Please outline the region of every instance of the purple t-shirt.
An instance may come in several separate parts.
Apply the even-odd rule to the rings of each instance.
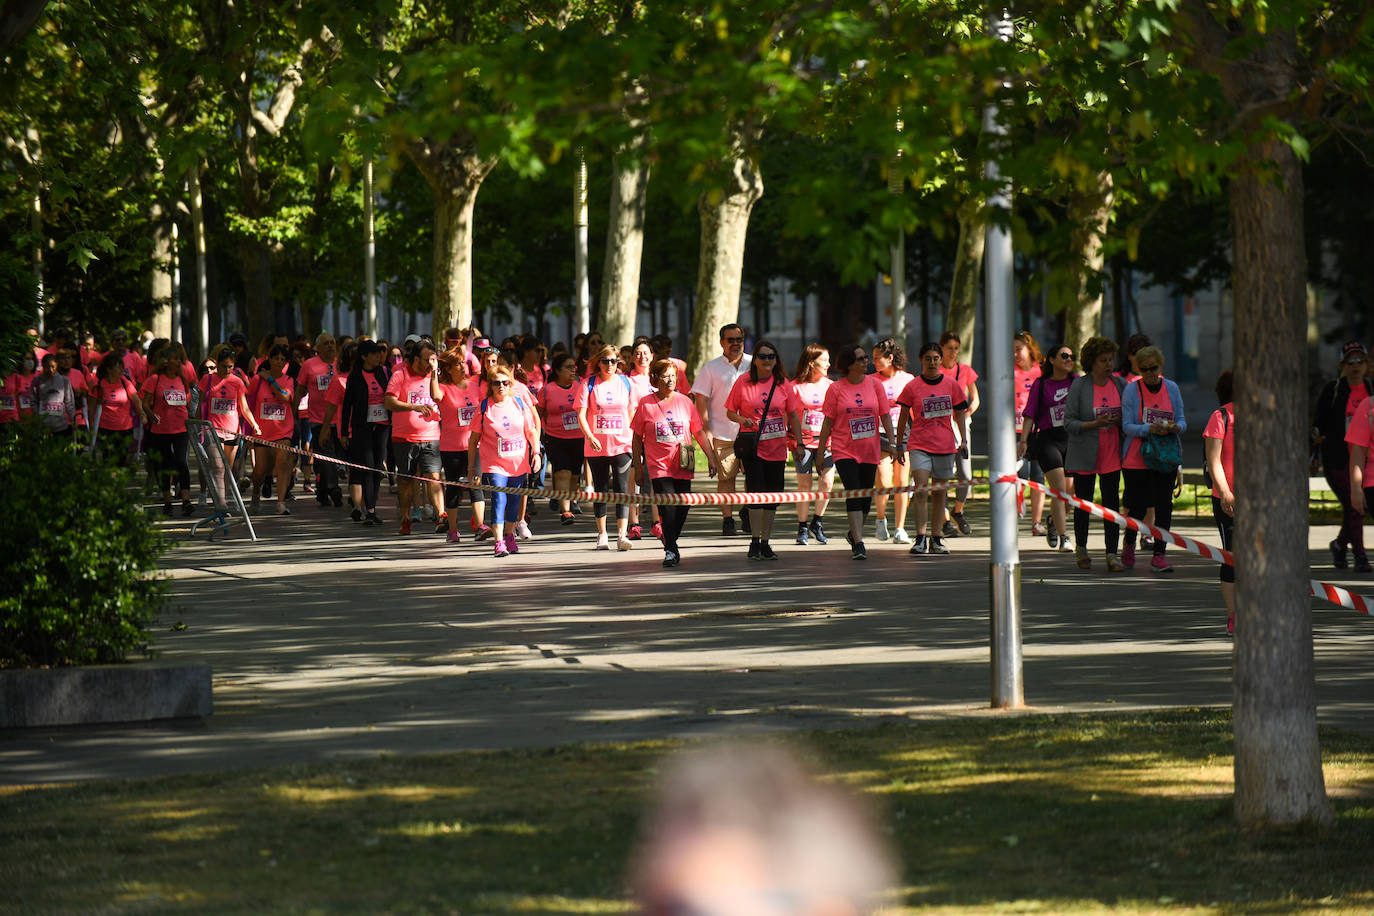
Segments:
[[[1065,425],[1067,403],[1069,387],[1078,375],[1072,375],[1061,380],[1056,380],[1043,375],[1031,385],[1024,416],[1034,419],[1037,430],[1063,429]]]

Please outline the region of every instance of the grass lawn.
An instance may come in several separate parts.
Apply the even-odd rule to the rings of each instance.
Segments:
[[[0,909],[9,912],[209,912],[588,913],[628,911],[623,873],[657,760],[680,743],[660,742],[398,758],[197,776],[0,791]],[[1337,818],[1330,830],[1300,829],[1258,839],[1239,834],[1230,819],[1231,737],[1227,711],[1192,710],[1130,715],[981,718],[913,723],[779,738],[806,748],[835,778],[880,798],[906,873],[893,906],[949,913],[1188,913],[1374,912],[1374,737],[1324,732],[1325,774]]]

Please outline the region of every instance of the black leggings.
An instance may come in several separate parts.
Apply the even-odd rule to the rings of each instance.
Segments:
[[[835,460],[835,465],[841,479],[843,487],[847,490],[870,489],[874,486],[878,465],[860,462],[854,459],[843,458]],[[846,512],[861,511],[866,517],[871,508],[872,497],[846,497]]]
[[[444,506],[446,510],[453,510],[459,507],[464,494],[468,494],[470,502],[484,501],[476,497],[483,491],[472,491],[458,484],[459,479],[468,476],[468,451],[460,451],[441,451],[440,454],[445,482],[444,495]]]
[[[189,491],[190,481],[188,461],[188,450],[189,438],[186,432],[168,434],[148,433],[150,460],[156,469],[159,481],[164,492],[170,491],[173,476],[175,476],[178,492]]]
[[[1124,500],[1129,517],[1142,520],[1146,512],[1152,506],[1155,510],[1155,527],[1168,529],[1171,524],[1173,501],[1173,490],[1177,472],[1161,472],[1148,469],[1124,468],[1123,472],[1125,484]],[[1162,556],[1165,552],[1166,540],[1155,537],[1153,551],[1154,556]],[[1136,541],[1136,531],[1128,528],[1125,533],[1125,544],[1133,548]]]
[[[339,485],[339,466],[330,461],[321,461],[313,464],[319,478],[319,493],[326,495]],[[335,441],[332,436],[327,444],[322,444],[321,440],[322,424],[310,424],[311,440],[314,452],[322,457],[338,457],[335,451]]]
[[[1211,499],[1214,518],[1218,529],[1222,547],[1228,551],[1233,551],[1234,535],[1234,517],[1228,515],[1222,510],[1220,500],[1214,495]],[[1221,564],[1219,574],[1221,583],[1235,583],[1235,569],[1233,565]]]
[[[1088,501],[1093,501],[1095,484],[1100,484],[1101,497],[1100,504],[1112,510],[1119,509],[1119,492],[1121,471],[1102,474],[1074,474],[1073,479],[1073,491],[1075,496]],[[1076,546],[1086,548],[1089,536],[1091,515],[1087,510],[1074,508],[1074,532]],[[1114,522],[1103,520],[1106,553],[1114,554],[1118,551],[1119,526]]]
[[[592,474],[594,489],[599,492],[630,493],[631,455],[625,454],[610,456],[591,455],[586,458]],[[629,519],[629,504],[616,504],[615,515],[617,519]],[[596,518],[604,518],[607,514],[607,504],[603,502],[594,502],[594,513]]]
[[[378,500],[383,462],[389,450],[390,425],[378,423],[366,423],[366,430],[355,430],[348,447],[348,461],[378,470],[366,471],[351,469],[350,482],[362,484],[364,505],[368,511],[374,510]]]
[[[663,534],[662,538],[665,549],[678,551],[678,539],[685,525],[689,507],[684,505],[658,506]],[[670,477],[652,478],[651,483],[653,492],[657,494],[685,494],[691,492],[692,480]]]
[[[779,492],[784,490],[786,459],[776,461],[756,458],[754,460],[741,462],[745,473],[746,483],[746,492]],[[777,510],[778,503],[763,505],[752,505],[748,508],[769,511]]]

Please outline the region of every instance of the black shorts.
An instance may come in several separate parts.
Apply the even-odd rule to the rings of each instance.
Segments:
[[[1067,444],[1067,431],[1062,428],[1052,428],[1035,434],[1036,445],[1034,458],[1038,463],[1043,472],[1060,469],[1064,467]]]
[[[551,472],[569,471],[575,474],[580,474],[584,461],[585,439],[581,437],[573,438],[565,438],[545,436],[544,444]]]
[[[442,466],[438,440],[415,442],[400,440],[392,440],[393,456],[397,472],[402,474],[422,476],[438,476]]]

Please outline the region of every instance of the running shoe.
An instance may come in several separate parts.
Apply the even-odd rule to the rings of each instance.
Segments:
[[[594,550],[609,550],[609,542],[608,537],[604,532],[598,535]]]
[[[680,556],[676,551],[670,550],[666,550],[662,564],[664,568],[670,568],[677,567],[680,562]]]
[[[777,554],[773,551],[768,541],[761,541],[759,547],[759,555],[758,559],[769,561],[776,561],[778,558]]]
[[[906,545],[911,544],[911,539],[904,528],[898,528],[892,536],[892,540],[894,543]]]
[[[363,520],[363,511],[355,506],[350,513],[350,517],[354,523],[361,523]]]
[[[560,522],[562,526],[570,526],[576,523],[575,517],[570,511],[565,513],[560,513]]]
[[[619,537],[617,543],[618,551],[627,551],[633,549],[633,542],[627,537]]]
[[[1046,539],[1050,550],[1058,550],[1060,537],[1057,532],[1051,528],[1046,532]]]
[[[949,548],[945,545],[943,537],[939,536],[935,536],[930,539],[928,553],[932,555],[948,555],[950,552]]]
[[[971,534],[971,527],[967,521],[963,511],[952,512],[952,518],[956,525],[960,535],[967,536]]]
[[[811,521],[810,526],[811,536],[820,544],[825,546],[828,542],[828,538],[824,530],[822,520],[819,516]]]
[[[399,527],[399,535],[404,536],[411,534],[412,527],[411,518],[403,518]]]
[[[292,514],[289,508],[283,503],[278,503],[276,514],[279,516],[288,516]]]
[[[302,491],[308,495],[316,492],[316,490],[312,483],[308,480],[302,482]]]
[[[436,520],[435,529],[435,533],[442,534],[448,532],[448,518],[447,513],[443,513]]]
[[[486,524],[482,524],[477,528],[475,535],[475,539],[479,541],[492,537],[494,533],[490,526]]]
[[[724,517],[722,520],[721,532],[722,536],[730,537],[736,535],[736,524],[733,517]]]
[[[514,537],[524,540],[530,540],[534,537],[526,521],[522,519],[514,525]]]
[[[513,555],[519,553],[520,549],[517,543],[517,539],[515,534],[506,534],[503,540],[508,553]]]
[[[453,529],[448,532],[447,539],[447,543],[453,544],[457,544],[461,542],[459,531],[457,529]]]
[[[494,558],[503,558],[509,556],[508,546],[504,540],[497,540],[494,544]]]
[[[748,534],[752,533],[751,527],[750,514],[748,508],[742,507],[738,511],[740,522],[740,529],[742,533]]]
[[[409,517],[411,521],[420,521],[423,517],[420,507],[412,507]]]
[[[1121,557],[1121,564],[1124,569],[1133,569],[1135,564],[1135,545],[1131,543],[1126,543],[1123,547]]]
[[[809,533],[806,523],[799,523],[797,533],[795,539],[795,543],[805,546],[809,544]]]
[[[661,521],[656,521],[651,528],[651,533],[654,538],[662,540],[663,536],[663,530]]]
[[[928,547],[928,540],[926,535],[922,534],[917,534],[913,540],[913,544],[909,551],[910,555],[926,555]]]
[[[636,524],[629,527],[627,534],[628,540],[638,540],[642,539],[642,527]]]
[[[1110,573],[1115,573],[1124,571],[1125,567],[1115,553],[1107,553],[1105,559],[1106,570]]]
[[[320,490],[315,493],[315,501],[322,507],[328,507],[330,504],[330,498],[328,494],[322,490]]]
[[[941,530],[941,535],[944,537],[949,537],[951,538],[958,537],[960,533],[952,520],[948,520],[943,523]]]
[[[1074,549],[1074,543],[1072,537],[1065,535],[1061,535],[1059,538],[1059,552],[1068,552]]]
[[[1158,573],[1171,573],[1175,570],[1167,561],[1163,555],[1154,555],[1151,561],[1151,568]]]
[[[1333,568],[1342,570],[1347,568],[1348,564],[1346,553],[1346,547],[1334,540],[1328,545],[1333,559]]]
[[[748,549],[747,558],[751,560],[756,560],[760,559],[760,541],[756,538],[751,538],[751,542]]]
[[[1031,535],[1034,537],[1045,536],[1046,532],[1046,528],[1044,524],[1040,522],[1034,522],[1031,527]]]
[[[335,486],[330,492],[329,496],[334,507],[341,507],[343,504],[343,495],[340,487]]]
[[[1142,534],[1140,537],[1140,548],[1142,552],[1152,551],[1154,543],[1154,539],[1148,535]]]
[[[183,501],[182,506],[182,515],[185,517],[189,517],[194,513],[195,507],[193,503],[189,501]]]
[[[576,516],[583,514],[583,512],[578,502],[574,500],[570,502],[572,514]]]
[[[866,550],[864,542],[860,541],[851,545],[851,560],[867,560]]]
[[[434,510],[432,505],[426,504],[421,509],[421,519],[425,520],[434,519]]]
[[[365,518],[364,524],[370,526],[382,524],[383,519],[374,512],[376,511],[368,511]]]
[[[1078,546],[1075,551],[1076,564],[1079,569],[1090,569],[1092,564],[1091,558],[1089,556],[1086,547],[1082,546]]]
[[[1365,554],[1356,554],[1355,561],[1354,572],[1362,574],[1369,574],[1371,570],[1370,562]]]
[[[549,505],[550,511],[559,511],[559,500],[555,498],[549,500]]]
[[[889,539],[888,524],[885,518],[876,519],[875,528],[875,539],[885,542]]]

